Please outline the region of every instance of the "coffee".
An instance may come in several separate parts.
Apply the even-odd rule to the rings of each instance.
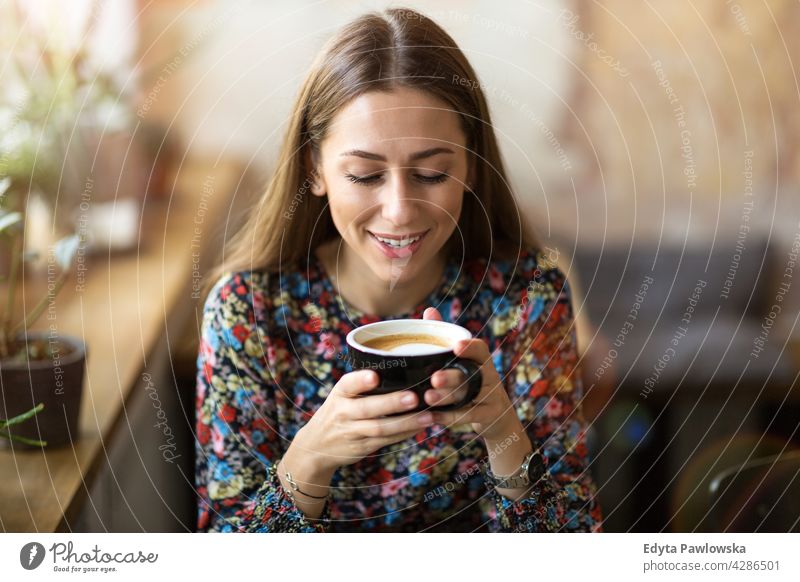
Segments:
[[[452,343],[446,338],[430,334],[416,333],[398,333],[396,334],[389,334],[364,341],[363,345],[369,348],[386,351],[401,351],[412,350],[416,352],[420,350],[447,348],[452,348]]]
[[[469,359],[455,356],[453,349],[459,340],[470,340],[473,336],[469,330],[456,324],[442,321],[407,318],[374,322],[351,330],[346,337],[348,362],[354,371],[365,369],[376,370],[380,379],[378,386],[363,396],[367,397],[411,389],[418,395],[418,405],[414,410],[419,412],[431,408],[438,410],[454,410],[471,402],[480,392],[482,385],[482,375],[480,365]],[[444,369],[458,369],[468,380],[468,391],[462,401],[431,407],[425,402],[424,393],[431,388],[431,378],[435,371]]]

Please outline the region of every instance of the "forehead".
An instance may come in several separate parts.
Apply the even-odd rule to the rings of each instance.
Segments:
[[[336,114],[322,148],[334,153],[356,148],[389,156],[400,155],[426,148],[449,146],[457,152],[465,146],[466,140],[458,115],[447,103],[424,91],[403,87],[387,92],[370,91],[352,100]]]

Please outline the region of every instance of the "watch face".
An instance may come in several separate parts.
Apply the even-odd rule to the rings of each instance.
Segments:
[[[530,483],[534,483],[539,480],[545,471],[543,459],[541,453],[535,453],[531,458],[528,467],[528,476],[530,480]]]

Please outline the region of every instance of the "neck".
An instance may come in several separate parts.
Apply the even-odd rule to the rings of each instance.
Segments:
[[[339,252],[340,238],[336,240],[319,247],[317,254],[339,293],[346,302],[362,312],[384,317],[406,313],[412,310],[421,302],[439,285],[446,261],[442,252],[416,272],[413,279],[407,280],[401,277],[405,265],[395,264],[396,282],[387,281],[378,277],[361,257],[352,252],[345,243]]]

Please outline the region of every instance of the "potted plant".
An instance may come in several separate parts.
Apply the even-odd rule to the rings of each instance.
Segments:
[[[52,268],[48,268],[47,292],[29,312],[14,319],[15,297],[20,268],[25,257],[22,251],[24,235],[23,212],[5,210],[0,204],[0,235],[3,245],[11,249],[9,273],[4,282],[8,288],[4,307],[0,312],[0,438],[0,443],[10,439],[22,446],[56,446],[68,444],[77,438],[86,350],[83,341],[68,336],[44,332],[30,332],[30,328],[53,302],[55,297],[68,278],[72,261],[81,242],[79,235],[71,235],[58,241],[52,250]],[[0,201],[5,202],[11,179],[0,180]],[[51,311],[53,320],[56,312]]]
[[[0,44],[9,56],[0,95],[0,285],[7,285],[7,296],[0,306],[0,444],[16,443],[25,446],[66,444],[76,439],[86,353],[84,341],[59,334],[54,308],[56,296],[68,279],[74,256],[102,249],[96,238],[98,204],[137,196],[143,191],[143,165],[137,161],[132,101],[134,89],[124,51],[109,60],[108,45],[96,45],[95,27],[105,13],[98,1],[89,2],[86,18],[71,23],[81,28],[72,35],[65,34],[58,16],[30,11],[23,0],[15,0],[0,8],[0,32],[25,28],[24,38],[0,34]],[[46,292],[22,316],[14,314],[17,281],[30,275],[47,277]],[[30,327],[46,313],[49,332],[31,332]],[[52,8],[73,16],[73,6]]]
[[[24,40],[7,47],[7,67],[0,93],[0,282],[7,294],[0,301],[0,446],[59,446],[76,440],[86,354],[83,341],[58,333],[54,299],[68,279],[73,258],[87,237],[71,234],[77,227],[72,211],[77,205],[79,184],[87,179],[88,151],[83,145],[83,129],[108,120],[107,109],[112,89],[106,77],[95,78],[82,47],[66,47],[47,35],[44,27],[31,27]],[[20,282],[33,276],[47,278],[45,293],[27,305],[24,313],[17,307],[16,294]],[[25,21],[22,4],[14,2],[2,8],[4,20]],[[46,313],[50,324],[45,332],[31,332],[32,325]]]

